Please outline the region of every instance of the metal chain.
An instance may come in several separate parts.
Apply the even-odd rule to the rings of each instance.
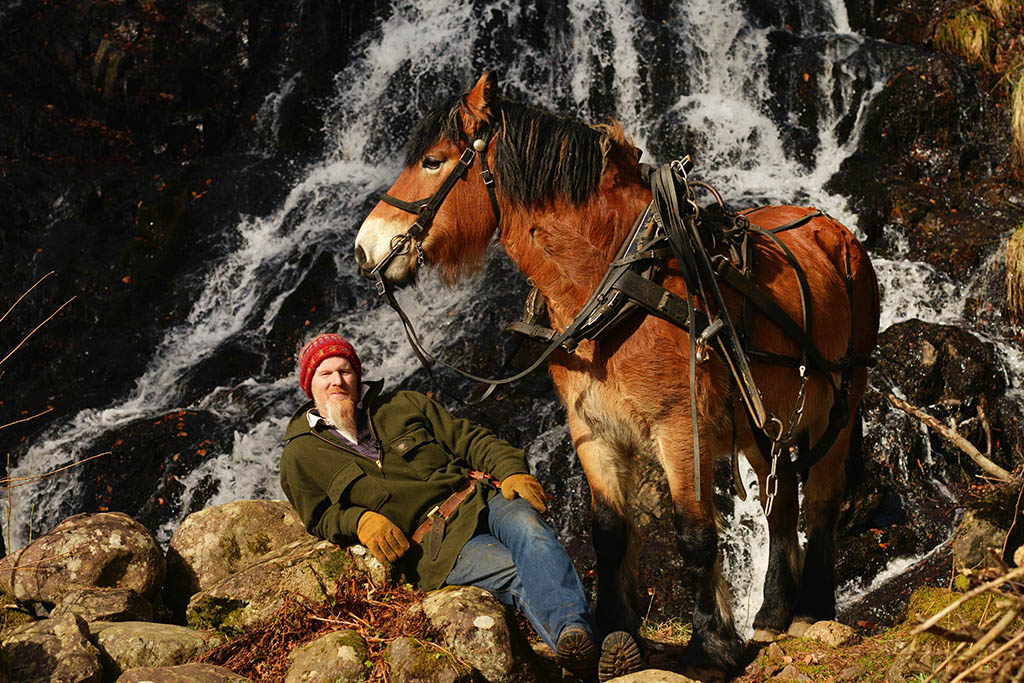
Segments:
[[[797,397],[785,431],[780,420],[773,415],[768,418],[778,426],[777,436],[772,439],[770,472],[766,480],[765,487],[766,491],[765,513],[766,517],[770,516],[778,489],[778,479],[777,474],[778,462],[782,453],[784,444],[789,444],[792,440],[794,431],[802,419],[806,401],[806,388],[808,381],[808,376],[805,364],[799,368],[801,382]],[[791,455],[795,448],[790,444],[787,453]]]

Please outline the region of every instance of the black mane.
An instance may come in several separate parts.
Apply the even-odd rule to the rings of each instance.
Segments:
[[[503,191],[511,201],[531,207],[556,199],[563,199],[575,204],[588,198],[597,188],[604,169],[604,158],[607,147],[606,134],[582,122],[553,114],[542,109],[503,99],[497,105],[493,114],[495,125],[495,173]],[[461,97],[453,97],[432,110],[418,124],[406,146],[406,166],[418,163],[430,148],[443,139],[461,145],[471,143],[461,131],[460,118]]]

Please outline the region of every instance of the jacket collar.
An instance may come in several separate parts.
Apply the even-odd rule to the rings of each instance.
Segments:
[[[282,441],[286,442],[301,435],[310,433],[310,426],[305,414],[314,406],[313,400],[309,400],[302,404],[292,416]],[[384,384],[383,380],[363,382],[367,388],[360,402],[360,408],[365,409],[375,407],[377,400],[380,396]]]

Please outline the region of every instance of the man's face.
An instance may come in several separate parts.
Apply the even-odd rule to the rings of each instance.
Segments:
[[[318,411],[322,415],[326,415],[326,409],[330,401],[346,401],[359,402],[359,381],[355,372],[348,359],[336,356],[325,359],[319,364],[314,372],[311,382],[311,392]]]

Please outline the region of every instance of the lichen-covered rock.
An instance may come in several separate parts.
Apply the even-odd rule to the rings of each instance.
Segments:
[[[431,624],[438,628],[445,644],[458,654],[460,658],[479,672],[486,681],[497,683],[533,680],[528,667],[532,650],[526,647],[525,640],[517,627],[510,625],[506,609],[484,589],[468,586],[454,586],[431,592],[423,601],[423,610]]]
[[[123,673],[116,679],[116,683],[248,683],[251,679],[240,676],[226,668],[209,664],[194,663],[168,667],[143,667],[132,669]]]
[[[18,601],[56,603],[72,588],[109,587],[131,588],[149,601],[155,597],[164,580],[166,565],[163,553],[151,532],[127,515],[116,512],[75,515],[64,520],[51,531],[27,546],[0,560],[0,589]]]
[[[76,614],[87,622],[100,621],[151,621],[153,617],[153,606],[132,589],[126,588],[76,588],[67,592],[60,600],[50,614],[51,618],[69,614]]]
[[[389,669],[391,680],[407,683],[469,683],[474,680],[472,670],[458,662],[448,653],[437,646],[419,641],[409,637],[400,637],[390,643],[384,653]]]
[[[817,621],[808,627],[804,632],[802,637],[819,641],[836,648],[854,644],[859,641],[860,637],[854,629],[849,626],[833,620]]]
[[[693,679],[681,674],[659,669],[646,669],[623,676],[609,679],[609,683],[695,683],[695,679]]]
[[[363,574],[376,582],[390,580],[392,568],[381,565],[368,554],[360,555],[354,549],[344,549],[330,542],[307,537],[271,552],[259,562],[227,577],[214,586],[192,596],[187,611],[187,624],[198,629],[212,629],[233,633],[244,627],[269,618],[281,607],[289,596],[298,595],[313,601],[321,601],[337,580],[355,572]]]
[[[1,646],[3,660],[7,665],[8,680],[24,683],[59,681],[63,683],[100,683],[103,672],[99,650],[87,639],[85,622],[74,615],[68,614],[61,617],[34,622],[15,629],[5,636]]]
[[[187,516],[170,540],[167,556],[167,579],[164,590],[164,602],[176,612],[183,613],[191,596],[197,592],[211,587],[228,576],[248,566],[270,551],[298,540],[311,538],[306,532],[300,518],[286,501],[242,500],[204,509]]]
[[[107,669],[115,675],[134,668],[169,666],[184,664],[209,649],[210,634],[175,625],[143,622],[93,622],[88,625],[89,632],[102,656]]]
[[[356,632],[349,630],[339,630],[321,637],[292,651],[288,656],[292,663],[285,678],[285,683],[317,683],[321,681],[331,681],[335,683],[361,683],[367,680],[369,675],[367,642]]]

